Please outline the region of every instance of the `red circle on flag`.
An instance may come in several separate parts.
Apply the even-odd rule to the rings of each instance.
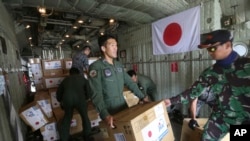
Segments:
[[[172,23],[168,25],[165,29],[163,35],[163,39],[165,44],[169,46],[173,46],[177,44],[181,38],[182,34],[182,30],[180,25],[177,23]]]

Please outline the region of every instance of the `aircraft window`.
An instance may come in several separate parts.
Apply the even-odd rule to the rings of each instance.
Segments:
[[[0,39],[2,48],[2,52],[5,54],[7,54],[7,51],[6,42],[4,38],[0,36]]]

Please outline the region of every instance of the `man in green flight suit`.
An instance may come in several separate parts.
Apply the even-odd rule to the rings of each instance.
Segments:
[[[133,70],[129,70],[127,73],[131,76],[132,80],[138,84],[138,86],[144,94],[144,95],[148,95],[151,101],[154,101],[159,100],[157,93],[157,88],[155,84],[151,78],[147,76],[140,74],[137,73]]]
[[[82,119],[83,135],[85,141],[90,141],[94,139],[89,135],[93,134],[91,132],[91,126],[90,121],[88,117],[87,106],[87,100],[89,96],[90,90],[90,88],[87,80],[81,75],[79,70],[76,68],[72,67],[70,70],[70,76],[66,77],[60,84],[57,90],[56,95],[57,100],[59,101],[65,113],[61,123],[61,128],[59,128],[59,132],[61,140],[62,141],[68,141],[70,140],[69,135],[71,121],[73,114],[74,109],[76,109],[79,113]]]
[[[90,65],[89,70],[89,83],[92,90],[91,97],[92,101],[100,115],[101,118],[106,121],[109,126],[113,128],[114,127],[112,114],[114,114],[128,107],[127,106],[126,102],[123,96],[123,89],[125,84],[130,90],[132,90],[134,94],[144,101],[149,101],[144,96],[144,95],[138,88],[136,83],[132,81],[128,74],[124,71],[123,66],[120,62],[116,60],[118,47],[117,46],[117,41],[115,37],[110,35],[99,36],[98,42],[100,49],[103,54],[102,58],[96,61]]]

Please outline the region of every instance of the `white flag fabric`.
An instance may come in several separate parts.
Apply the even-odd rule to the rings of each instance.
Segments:
[[[152,24],[152,32],[153,54],[155,55],[168,54],[172,54],[177,53],[186,52],[198,49],[198,44],[200,44],[200,6],[195,7],[174,15],[161,19],[153,23]]]

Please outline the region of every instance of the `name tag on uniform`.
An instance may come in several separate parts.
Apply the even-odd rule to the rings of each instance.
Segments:
[[[121,68],[117,68],[117,72],[122,72],[123,69]]]

